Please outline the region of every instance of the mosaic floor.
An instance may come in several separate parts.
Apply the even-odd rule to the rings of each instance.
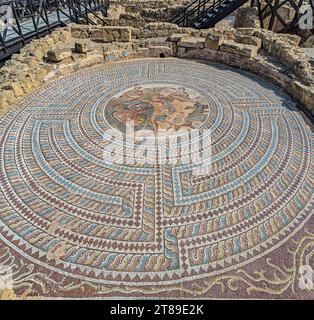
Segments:
[[[314,169],[314,126],[286,95],[269,83],[247,73],[224,67],[174,59],[148,59],[113,63],[83,71],[47,84],[20,102],[17,108],[0,120],[0,265],[12,266],[15,294],[41,297],[112,297],[239,298],[314,298],[314,291],[301,286],[299,271],[302,266],[314,267]],[[166,129],[209,129],[211,133],[211,173],[194,176],[193,165],[131,164],[111,163],[102,152],[108,142],[104,138],[105,132],[112,130],[124,136],[128,121],[133,121],[135,131]]]

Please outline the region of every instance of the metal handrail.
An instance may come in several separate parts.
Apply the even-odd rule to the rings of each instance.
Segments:
[[[170,20],[171,23],[175,23],[179,25],[179,24],[183,22],[184,24],[188,22],[188,18],[194,14],[198,11],[198,15],[200,14],[200,10],[202,6],[204,12],[206,4],[213,1],[214,0],[196,0],[183,9]],[[194,6],[193,7],[193,8],[190,7]]]
[[[91,24],[97,24],[91,19],[89,15],[94,16],[105,25],[106,21],[101,16],[97,14],[97,11],[101,11],[106,14],[109,3],[109,0],[39,0],[0,0],[0,7],[6,6],[10,8],[11,16],[12,21],[3,20],[6,24],[0,31],[0,60],[16,52],[28,41],[32,38],[38,38],[42,35],[46,34],[57,27],[66,25],[69,21],[78,23]]]
[[[214,0],[214,3],[208,8],[200,15],[190,22],[190,26],[191,25],[198,21],[199,20],[203,19],[209,12],[219,7],[224,0]]]

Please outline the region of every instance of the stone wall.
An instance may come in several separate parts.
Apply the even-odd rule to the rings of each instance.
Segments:
[[[314,115],[314,82],[313,71],[314,63],[299,46],[300,36],[277,34],[266,30],[251,28],[218,28],[203,30],[197,30],[186,28],[180,28],[176,25],[165,23],[148,23],[143,28],[74,25],[54,31],[51,35],[33,41],[21,49],[20,53],[12,56],[0,70],[0,113],[4,113],[15,105],[17,101],[46,82],[90,66],[126,59],[152,57],[177,57],[187,59],[197,59],[209,62],[216,62],[243,69],[259,75],[271,81],[282,88],[303,104]]]
[[[153,22],[168,22],[171,18],[182,10],[186,4],[188,4],[192,1],[188,0],[167,0],[163,1],[157,0],[111,0],[108,12],[107,17],[103,17],[104,22],[105,20],[105,25],[117,26],[121,26],[144,27],[146,23]]]

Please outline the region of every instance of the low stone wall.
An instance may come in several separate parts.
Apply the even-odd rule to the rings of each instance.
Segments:
[[[102,20],[105,21],[104,25],[117,26],[130,26],[138,28],[143,27],[148,23],[153,22],[168,22],[186,6],[192,2],[189,0],[163,0],[165,1],[157,0],[111,0],[109,8],[106,17],[102,16]],[[102,22],[94,20],[101,25]],[[91,14],[91,18],[94,19]]]
[[[177,56],[183,58],[201,59],[224,64],[246,70],[261,76],[281,87],[292,96],[302,103],[313,115],[314,113],[314,60],[305,55],[302,48],[298,46],[301,37],[291,35],[277,34],[267,30],[250,28],[238,28],[240,29],[218,30],[212,29],[206,37],[205,42],[202,36],[195,45],[196,37],[184,37],[177,41],[174,38],[177,48]]]
[[[188,59],[197,59],[220,63],[250,71],[275,83],[299,101],[314,115],[314,93],[313,60],[307,57],[298,45],[300,40],[299,36],[276,34],[266,30],[250,28],[218,28],[203,30],[198,30],[183,28],[167,23],[149,23],[143,28],[73,25],[66,28],[59,29],[44,38],[33,41],[21,49],[20,53],[12,56],[0,70],[0,114],[5,112],[15,105],[18,100],[44,83],[90,66],[125,59],[151,57],[176,57]]]

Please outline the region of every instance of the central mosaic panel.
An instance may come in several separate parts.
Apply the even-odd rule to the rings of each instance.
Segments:
[[[42,293],[43,284],[51,280],[59,295],[86,285],[89,289],[97,284],[121,289],[124,285],[135,286],[169,285],[186,281],[192,281],[223,273],[254,261],[278,247],[303,226],[313,213],[314,176],[313,171],[313,126],[305,121],[290,99],[270,84],[250,75],[227,68],[171,59],[150,59],[140,61],[120,62],[86,70],[50,83],[21,101],[16,109],[0,120],[0,177],[1,181],[0,204],[0,248],[26,265],[31,266],[34,274],[46,275],[33,281]],[[193,165],[129,165],[112,163],[102,156],[107,144],[103,136],[109,128],[125,133],[126,121],[134,121],[135,129],[210,129],[212,142],[212,171],[208,174],[194,176]],[[31,276],[24,281],[31,281]]]
[[[184,128],[190,129],[195,128],[199,128],[206,120],[209,110],[209,106],[207,100],[201,95],[194,90],[180,86],[176,86],[171,84],[157,85],[144,85],[129,89],[117,95],[109,100],[106,106],[105,116],[109,124],[113,127],[125,133],[125,127],[127,122],[133,121],[135,131],[142,130],[151,130],[155,132],[161,129],[167,130],[172,129],[176,130]]]

